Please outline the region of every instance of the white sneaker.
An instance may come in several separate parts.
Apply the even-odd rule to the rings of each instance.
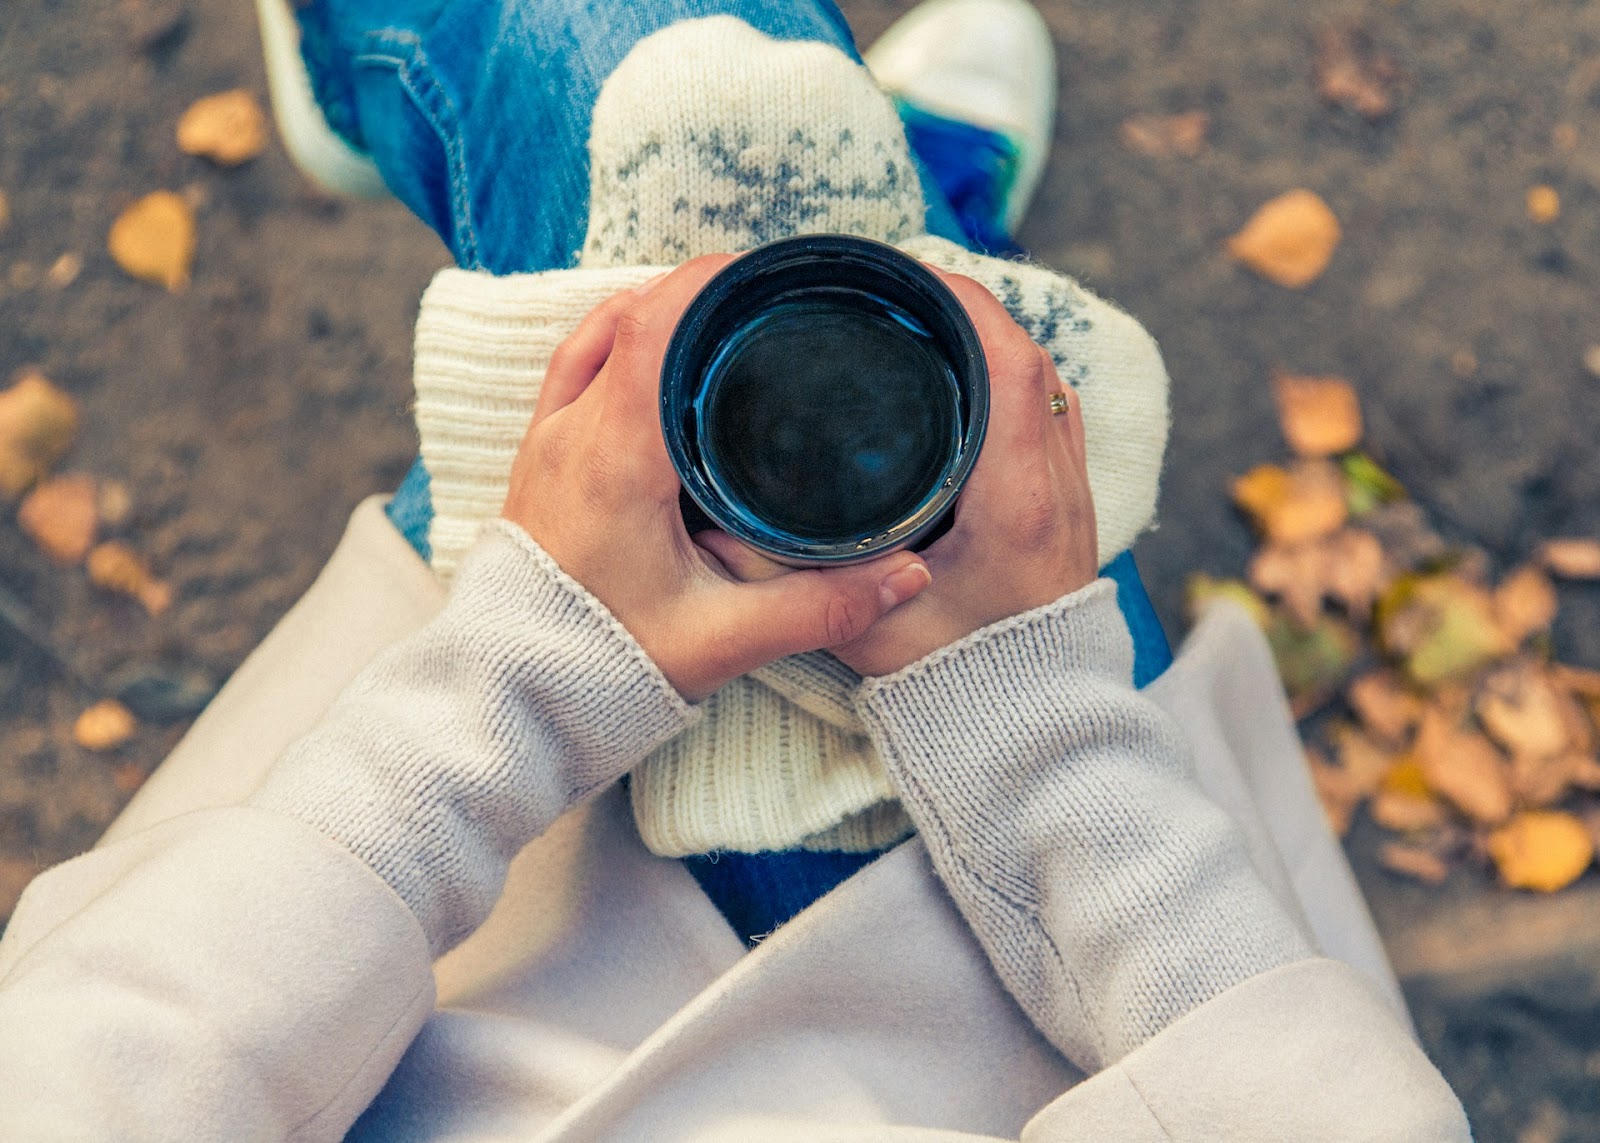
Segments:
[[[925,111],[1002,134],[1018,148],[1018,170],[1005,200],[1004,219],[1008,232],[1014,235],[1042,177],[1052,140],[1057,90],[1055,54],[1047,25],[1027,0],[925,0],[890,27],[863,58],[883,90]]]
[[[300,30],[287,0],[256,0],[272,108],[283,143],[294,163],[314,182],[332,193],[361,198],[389,198],[390,192],[371,158],[350,146],[332,130],[315,99],[300,48]]]

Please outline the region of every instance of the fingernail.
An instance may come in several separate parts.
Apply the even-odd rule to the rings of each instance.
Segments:
[[[672,272],[670,271],[663,271],[635,287],[633,291],[634,295],[642,297],[650,292]]]
[[[932,582],[931,573],[923,563],[914,563],[893,572],[882,580],[879,590],[880,603],[884,611],[888,611],[918,594]]]

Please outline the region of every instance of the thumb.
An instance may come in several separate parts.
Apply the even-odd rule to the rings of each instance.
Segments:
[[[757,583],[727,585],[718,604],[713,640],[725,656],[722,673],[730,679],[786,656],[842,645],[857,639],[889,611],[919,594],[933,579],[925,563],[913,553],[903,552],[859,565],[801,571]]]

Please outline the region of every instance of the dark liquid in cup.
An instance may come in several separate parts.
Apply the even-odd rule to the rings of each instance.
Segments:
[[[842,290],[776,304],[731,336],[713,357],[695,406],[698,442],[705,476],[730,499],[770,526],[801,540],[839,542],[879,534],[910,516],[940,487],[942,475],[961,444],[957,378],[927,330],[898,307],[868,294]]]

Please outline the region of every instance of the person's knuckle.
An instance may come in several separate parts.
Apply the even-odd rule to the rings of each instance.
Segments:
[[[1054,488],[1048,479],[1036,476],[1025,480],[1015,489],[1010,518],[1011,543],[1018,552],[1035,553],[1052,547],[1062,526],[1063,514]]]
[[[859,637],[867,628],[869,621],[862,608],[846,594],[835,594],[826,601],[823,613],[824,646],[837,646],[849,643]]]

